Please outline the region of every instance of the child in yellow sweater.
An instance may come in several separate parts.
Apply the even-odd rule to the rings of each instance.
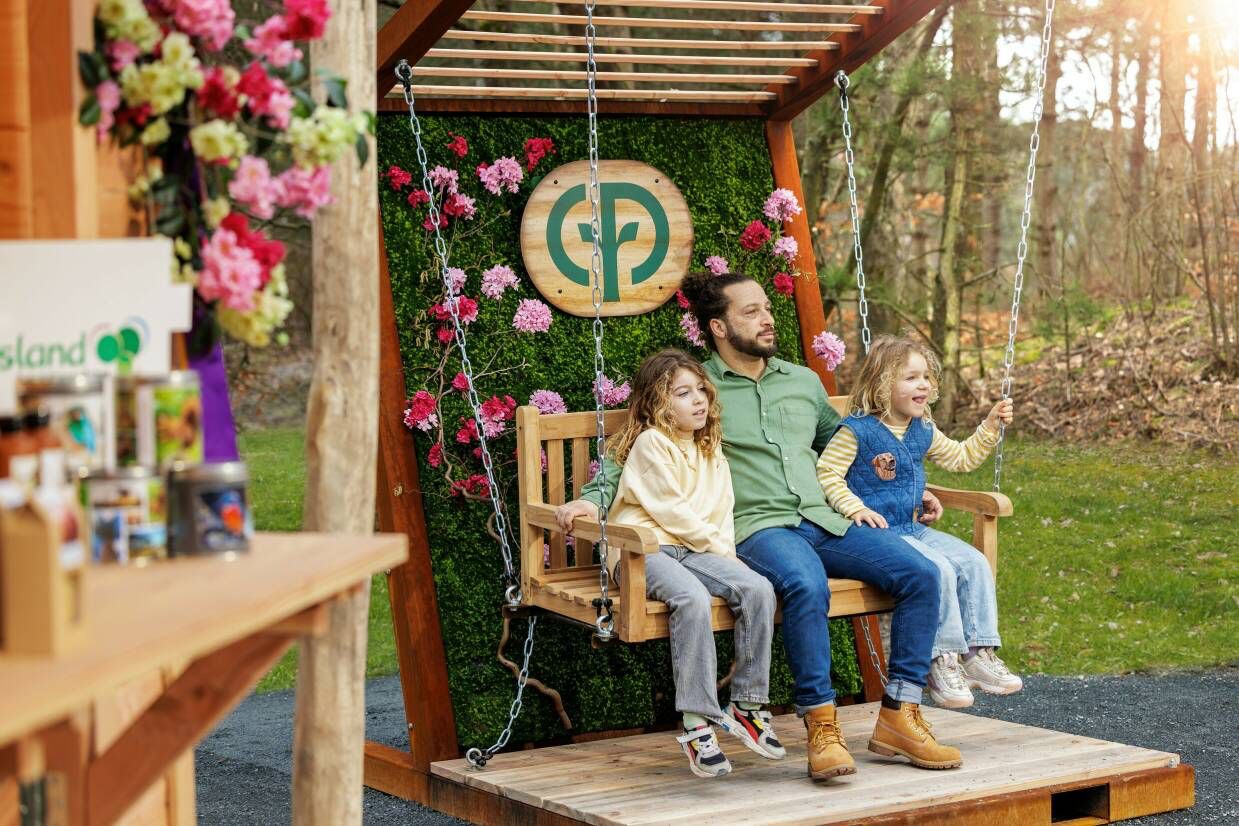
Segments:
[[[1013,404],[1009,399],[998,402],[970,438],[962,442],[952,440],[934,426],[928,405],[936,399],[940,366],[932,350],[913,339],[881,336],[872,344],[848,401],[850,414],[841,424],[818,461],[818,477],[830,506],[856,524],[893,530],[938,566],[940,577],[940,612],[928,683],[930,695],[939,706],[956,708],[972,705],[971,687],[999,695],[1020,691],[1023,681],[1011,672],[994,651],[1000,644],[995,586],[987,561],[976,549],[956,537],[921,524],[918,513],[925,487],[924,459],[954,472],[972,471],[985,460],[998,441],[999,424],[1013,421]]]

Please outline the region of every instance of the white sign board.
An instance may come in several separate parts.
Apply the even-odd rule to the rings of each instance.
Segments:
[[[0,413],[16,411],[16,381],[18,377],[87,373],[114,374],[123,368],[132,374],[157,375],[168,373],[171,365],[171,333],[190,328],[192,304],[191,285],[171,283],[173,255],[171,240],[163,238],[103,240],[0,241]]]

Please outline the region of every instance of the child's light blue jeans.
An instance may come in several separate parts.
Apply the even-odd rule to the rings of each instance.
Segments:
[[[1000,646],[995,582],[989,565],[983,554],[971,545],[950,534],[918,524],[911,534],[904,534],[903,538],[938,567],[940,575],[939,619],[932,652],[934,659],[946,652],[966,653],[969,647]]]

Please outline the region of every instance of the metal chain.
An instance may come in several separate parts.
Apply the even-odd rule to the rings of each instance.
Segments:
[[[873,670],[876,672],[883,687],[887,686],[888,680],[882,670],[879,658],[877,654],[875,645],[871,637],[868,625],[867,618],[862,618],[861,625],[863,635]]]
[[[411,128],[415,139],[417,159],[421,168],[423,188],[429,197],[428,209],[441,278],[447,295],[446,304],[449,309],[455,343],[460,352],[463,372],[467,379],[466,394],[478,432],[482,462],[486,477],[504,564],[505,600],[507,605],[515,607],[521,603],[522,597],[510,547],[506,507],[497,484],[481,411],[481,402],[475,388],[473,368],[468,354],[466,336],[459,314],[458,298],[455,294],[448,271],[448,252],[440,230],[440,211],[435,198],[435,188],[430,176],[427,154],[422,139],[422,130],[416,111],[411,81],[412,70],[407,61],[402,59],[394,71],[403,86],[405,99],[408,106]]]
[[[845,142],[845,158],[854,256],[856,263],[856,277],[858,292],[858,312],[861,324],[861,331],[864,353],[868,354],[871,342],[871,334],[868,323],[868,304],[865,292],[866,288],[856,181],[854,171],[855,159],[852,142],[852,130],[849,117],[850,107],[848,92],[849,79],[845,71],[839,70],[833,78],[838,89],[843,122],[843,134]]]
[[[1004,372],[1000,391],[1002,400],[1010,399],[1020,303],[1024,279],[1024,269],[1028,251],[1028,235],[1031,222],[1031,212],[1036,171],[1036,161],[1040,143],[1039,129],[1044,111],[1044,93],[1047,80],[1048,61],[1052,42],[1052,21],[1056,0],[1045,0],[1045,12],[1038,69],[1032,133],[1030,139],[1021,228],[1014,279],[1007,343],[1004,355]],[[1000,422],[999,427],[1000,432],[995,454],[993,490],[999,492],[1003,467],[1006,425]]]
[[[588,0],[585,5],[586,15],[585,37],[587,48],[587,99],[589,154],[589,191],[591,214],[592,251],[591,255],[592,301],[595,312],[593,327],[594,349],[596,421],[596,449],[599,465],[598,474],[605,480],[606,463],[605,444],[605,407],[603,399],[603,385],[605,378],[605,361],[603,353],[603,327],[601,311],[604,296],[603,291],[600,240],[599,202],[597,108],[595,45],[596,32],[594,22],[595,0]],[[614,638],[614,623],[609,595],[609,573],[607,563],[609,546],[607,534],[609,505],[606,485],[600,486],[602,500],[599,508],[600,538],[598,544],[601,564],[599,574],[600,598],[596,605],[598,612],[595,622],[595,636],[602,641],[609,641]]]
[[[522,710],[523,704],[523,694],[528,678],[529,666],[533,649],[534,633],[538,618],[536,615],[530,617],[523,653],[523,661],[517,681],[517,688],[515,697],[510,706],[507,724],[494,744],[485,749],[471,748],[466,752],[466,760],[474,769],[482,769],[495,754],[506,746],[511,736],[512,729]]]

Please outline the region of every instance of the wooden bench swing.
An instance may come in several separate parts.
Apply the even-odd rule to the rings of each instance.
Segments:
[[[593,627],[599,611],[593,602],[599,597],[599,568],[592,553],[573,553],[555,519],[555,508],[566,501],[565,444],[571,445],[571,498],[579,498],[589,473],[590,449],[596,436],[596,417],[594,411],[544,415],[534,406],[521,406],[516,412],[518,463],[521,587],[524,605],[541,609],[557,617]],[[643,555],[658,552],[658,540],[649,528],[608,521],[607,540],[620,551],[621,574],[618,594],[610,594],[618,639],[632,644],[667,637],[669,610],[664,602],[647,598]],[[973,514],[972,544],[984,555],[997,575],[998,519],[1013,514],[1011,501],[1002,493],[959,490],[929,485],[946,509],[961,510]],[[887,594],[856,579],[830,578],[830,617],[853,617],[891,610],[895,604]],[[725,601],[716,597],[712,601],[712,620],[715,631],[731,629],[735,622]],[[581,517],[573,523],[577,540],[596,541],[601,536],[597,520]],[[623,409],[605,413],[605,434],[610,435],[620,428],[628,412]],[[842,415],[847,396],[831,396],[831,405]],[[543,449],[547,459],[544,473],[541,460]],[[549,566],[544,545],[549,544]]]

